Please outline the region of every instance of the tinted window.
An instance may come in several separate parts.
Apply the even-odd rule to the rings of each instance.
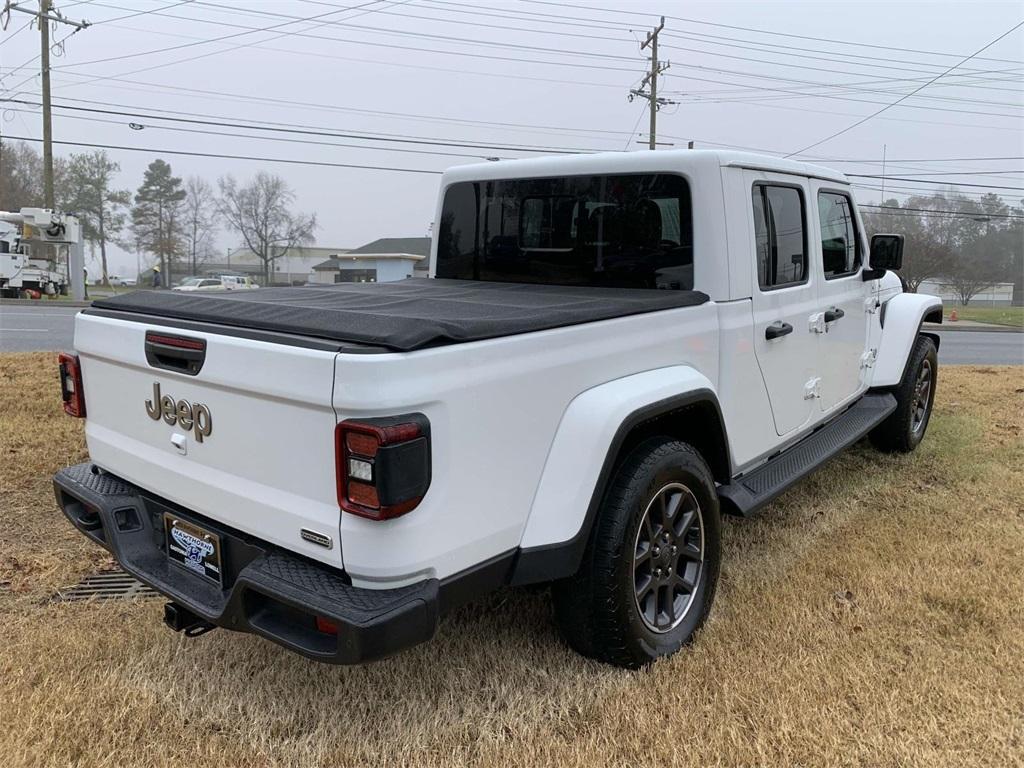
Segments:
[[[692,234],[689,189],[683,177],[665,174],[590,176],[457,183],[446,189],[439,228],[436,276],[442,278],[569,285],[676,289],[693,288]]]
[[[767,185],[754,185],[752,192],[752,199],[755,230],[755,245],[759,285],[763,290],[806,282],[807,264],[804,210],[802,192],[797,188]]]
[[[822,242],[822,250],[824,273],[826,279],[852,274],[858,270],[861,264],[861,258],[852,206],[848,197],[839,193],[818,192],[818,208]]]

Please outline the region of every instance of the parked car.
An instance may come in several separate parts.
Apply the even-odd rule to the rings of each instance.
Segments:
[[[217,626],[254,633],[319,661],[356,664],[427,641],[452,607],[504,585],[549,584],[561,634],[581,654],[631,669],[678,651],[704,622],[714,600],[721,564],[721,515],[750,516],[806,475],[866,435],[883,452],[912,452],[926,433],[936,390],[938,337],[921,324],[943,320],[939,298],[900,291],[901,236],[867,236],[847,177],[821,166],[734,151],[661,151],[492,162],[449,169],[441,180],[430,279],[291,288],[221,298],[141,292],[99,300],[76,317],[75,344],[89,355],[60,357],[64,409],[84,419],[90,461],[58,471],[54,483],[63,512],[82,533],[109,550],[126,571],[168,597],[165,623],[193,637]],[[858,470],[892,473],[892,461],[881,455]]]
[[[136,278],[131,278],[114,274],[108,274],[108,279],[110,286],[117,287],[134,287],[137,283]],[[103,277],[94,279],[93,284],[97,286],[103,286]]]
[[[243,290],[260,288],[258,283],[249,276],[227,275],[222,275],[221,279],[226,290]]]
[[[206,278],[192,277],[184,279],[179,285],[173,286],[172,290],[182,292],[205,291],[222,291],[226,289],[223,281],[219,278]]]

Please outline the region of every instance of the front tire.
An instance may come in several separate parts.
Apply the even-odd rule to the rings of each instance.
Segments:
[[[897,407],[891,415],[870,433],[870,441],[879,450],[887,452],[911,452],[918,446],[923,438],[930,420],[936,390],[938,366],[936,346],[930,337],[919,335],[913,348],[902,380],[893,392],[897,401]]]
[[[575,576],[555,584],[552,591],[557,624],[566,640],[579,653],[610,664],[628,668],[639,668],[660,657],[673,654],[690,641],[709,613],[716,589],[721,557],[719,504],[713,476],[700,454],[690,445],[663,437],[644,441],[632,451],[615,473],[600,509],[581,567]]]

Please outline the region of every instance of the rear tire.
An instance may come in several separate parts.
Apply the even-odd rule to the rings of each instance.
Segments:
[[[870,440],[876,449],[886,452],[911,452],[918,446],[923,438],[929,423],[936,390],[938,366],[936,346],[930,337],[919,335],[914,345],[902,380],[893,392],[897,401],[897,409],[870,433]]]
[[[707,617],[715,594],[720,566],[720,522],[718,498],[713,476],[700,454],[688,444],[666,438],[654,438],[637,445],[615,473],[599,511],[581,567],[574,576],[556,583],[552,590],[556,621],[568,644],[583,655],[617,666],[637,669],[663,656],[671,655],[688,643]]]

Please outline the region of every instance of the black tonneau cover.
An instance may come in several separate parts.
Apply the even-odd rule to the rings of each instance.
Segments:
[[[511,335],[705,303],[709,296],[698,291],[576,287],[415,278],[395,282],[271,288],[214,293],[163,291],[138,291],[117,297],[94,300],[92,307],[159,318],[195,321],[377,346],[400,352]]]

